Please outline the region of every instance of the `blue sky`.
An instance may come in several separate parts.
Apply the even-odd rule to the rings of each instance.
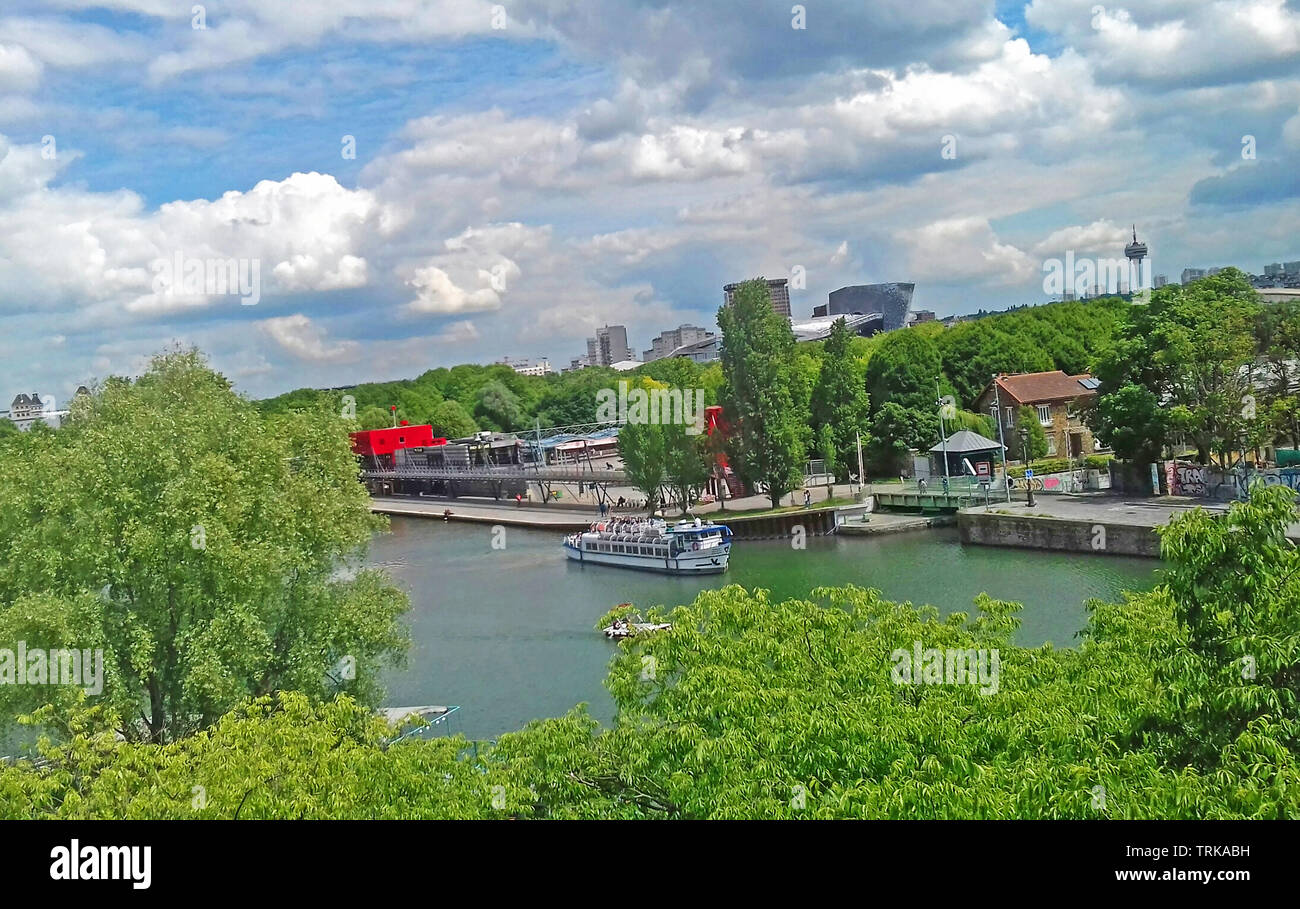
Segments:
[[[249,395],[414,375],[434,366],[544,355],[563,366],[599,324],[624,323],[638,351],[658,332],[685,322],[712,325],[724,282],[804,268],[809,286],[792,294],[795,315],[806,315],[834,288],[854,282],[915,281],[917,306],[944,314],[1041,301],[1045,260],[1066,255],[1118,257],[1131,222],[1151,247],[1154,270],[1176,278],[1184,267],[1300,260],[1300,5],[1288,0],[1138,1],[1101,7],[1095,0],[883,0],[794,4],[747,0],[514,0],[328,0],[308,6],[245,0],[208,3],[197,29],[188,5],[161,0],[12,0],[0,17],[0,397],[37,390],[62,399],[83,381],[139,371],[150,354],[173,342],[196,344]],[[219,259],[259,268],[255,306],[232,294],[159,282],[159,263],[179,255],[210,275]]]

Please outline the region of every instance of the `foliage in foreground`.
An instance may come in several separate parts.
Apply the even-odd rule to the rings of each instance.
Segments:
[[[0,648],[102,650],[103,692],[123,738],[168,742],[208,726],[250,697],[288,689],[326,698],[342,688],[368,704],[379,701],[378,671],[404,655],[406,596],[377,572],[358,569],[373,530],[384,525],[371,516],[341,416],[320,408],[266,416],[240,396],[191,349],[160,354],[138,380],[112,378],[76,404],[70,420],[58,432],[36,427],[0,448]],[[1,660],[0,710],[6,719],[56,698],[63,704],[79,687],[14,684],[13,666]]]
[[[1300,677],[1300,555],[1282,536],[1293,508],[1285,492],[1259,490],[1224,521],[1194,513],[1165,531],[1168,584],[1118,604],[1090,603],[1090,621],[1077,649],[1023,648],[1011,644],[1017,606],[981,597],[976,618],[883,601],[874,591],[846,588],[814,590],[810,599],[776,603],[732,585],[671,612],[672,630],[622,643],[607,682],[620,708],[615,728],[601,731],[582,708],[474,748],[459,738],[392,742],[392,731],[346,697],[322,705],[292,692],[241,707],[196,736],[165,746],[115,742],[95,712],[76,712],[65,744],[47,745],[44,763],[0,769],[0,813],[7,817],[277,817],[834,818],[838,817],[1119,818],[1300,818],[1300,711],[1296,706]],[[894,684],[891,652],[927,647],[994,649],[1001,655],[998,692],[984,696],[975,684]]]

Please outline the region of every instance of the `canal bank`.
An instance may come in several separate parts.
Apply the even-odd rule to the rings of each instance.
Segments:
[[[957,528],[850,538],[838,534],[806,539],[801,550],[788,540],[738,542],[725,575],[687,578],[615,568],[579,565],[563,557],[558,530],[511,527],[495,535],[491,525],[392,516],[390,532],[375,534],[367,564],[387,571],[410,595],[411,609],[405,618],[413,641],[405,668],[385,671],[386,705],[460,704],[452,728],[473,738],[495,737],[537,718],[560,716],[582,701],[602,723],[611,721],[614,708],[602,684],[617,646],[594,629],[598,618],[618,603],[632,602],[641,610],[690,602],[702,591],[733,584],[769,590],[772,601],[807,596],[816,587],[847,585],[878,588],[887,599],[934,605],[940,614],[974,611],[973,601],[980,593],[1025,604],[1016,641],[1032,647],[1049,641],[1059,647],[1071,646],[1086,621],[1086,599],[1119,600],[1122,590],[1144,590],[1155,584],[1157,563],[1148,560],[960,545]]]
[[[959,538],[964,545],[1007,547],[1049,551],[1149,558],[1160,558],[1160,540],[1157,529],[1179,515],[1198,508],[1220,516],[1227,512],[1227,504],[1180,497],[1162,497],[1145,500],[1104,494],[1091,495],[1039,495],[1033,508],[1023,501],[965,508],[956,513]]]

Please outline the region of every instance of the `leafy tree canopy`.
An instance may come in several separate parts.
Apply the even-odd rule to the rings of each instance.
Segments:
[[[24,641],[32,647],[103,650],[104,697],[121,735],[131,740],[169,741],[205,727],[249,697],[289,688],[322,698],[342,688],[371,704],[379,697],[377,673],[404,653],[406,634],[398,619],[408,606],[404,595],[375,572],[355,570],[380,519],[372,518],[346,433],[353,423],[325,407],[267,417],[235,393],[195,350],[174,350],[157,356],[139,380],[112,378],[96,390],[71,425],[0,447],[0,633],[0,641]],[[67,698],[74,687],[0,684],[0,705],[12,712],[43,697]]]

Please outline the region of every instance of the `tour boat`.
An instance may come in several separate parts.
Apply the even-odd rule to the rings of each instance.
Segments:
[[[693,519],[670,524],[660,518],[648,519],[619,519],[595,522],[588,530],[566,536],[563,549],[569,558],[584,564],[591,563],[685,575],[721,573],[727,569],[731,544],[731,531],[726,526]]]

